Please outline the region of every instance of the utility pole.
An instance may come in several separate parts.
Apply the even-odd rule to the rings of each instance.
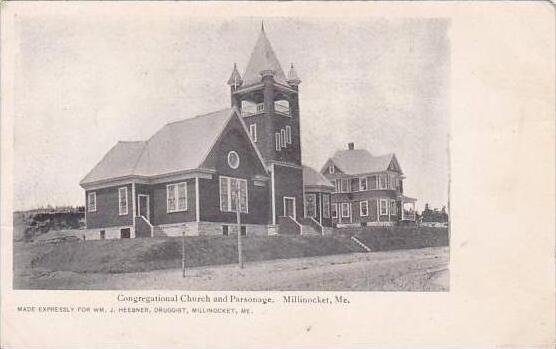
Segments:
[[[185,278],[185,241],[185,229],[182,233],[182,277]]]
[[[240,186],[240,181],[236,179],[236,213],[237,223],[238,245],[238,260],[239,266],[242,270],[243,268],[242,243],[241,232],[241,225],[240,204],[241,200],[240,199],[240,193],[241,195]]]

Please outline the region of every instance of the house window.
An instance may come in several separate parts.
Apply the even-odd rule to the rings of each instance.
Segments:
[[[285,127],[286,141],[288,144],[292,144],[292,139],[291,126],[288,125]]]
[[[332,213],[332,218],[338,218],[337,203],[333,203],[331,207]]]
[[[251,124],[249,127],[249,131],[251,139],[253,142],[257,142],[257,125],[255,124]]]
[[[276,151],[280,151],[281,149],[281,134],[277,132],[276,134],[275,132],[275,147]]]
[[[186,182],[181,182],[183,183],[171,184],[167,185],[167,212],[172,212],[187,211],[187,186]]]
[[[330,218],[330,196],[327,194],[323,194],[322,199],[323,218]]]
[[[316,194],[306,194],[305,197],[305,217],[312,217],[312,218],[316,217]]]
[[[228,236],[229,234],[229,229],[228,225],[223,225],[222,228],[222,233],[224,236]]]
[[[341,216],[344,218],[349,218],[350,216],[350,208],[349,203],[341,203]]]
[[[285,129],[281,129],[281,133],[280,131],[281,137],[281,147],[285,148],[286,146],[286,133]]]
[[[334,179],[335,187],[335,192],[339,193],[340,191],[341,193],[340,189],[341,181],[340,179],[336,179],[335,181]]]
[[[119,215],[127,215],[128,213],[128,202],[127,191],[127,187],[121,187],[118,192],[119,200]]]
[[[378,187],[378,182],[377,184],[378,179],[377,176],[370,176],[370,181],[369,185],[371,190],[377,189]]]
[[[332,163],[330,166],[329,164],[329,173],[332,174],[335,172],[335,167]]]
[[[349,183],[350,185],[349,179],[341,179],[341,192],[347,193],[348,191],[349,193]]]
[[[368,201],[361,201],[360,204],[360,216],[365,217],[363,216],[368,216]]]
[[[387,215],[388,213],[388,201],[383,199],[381,199],[380,202],[380,215]]]
[[[350,190],[351,192],[355,192],[359,191],[359,185],[360,187],[359,178],[352,178],[350,181]]]
[[[220,207],[221,211],[226,212],[236,212],[237,208],[238,192],[238,187],[239,185],[239,190],[240,212],[248,213],[248,196],[247,181],[243,179],[220,176]]]
[[[386,178],[388,177],[384,175],[379,175],[379,188],[382,189],[386,189],[387,187]]]
[[[395,200],[391,200],[390,205],[390,214],[393,215],[397,215],[397,207],[396,202]]]
[[[240,159],[238,154],[234,151],[230,151],[227,156],[228,164],[232,169],[236,169],[239,167]]]
[[[92,192],[88,193],[88,212],[95,212],[96,210],[96,192]]]
[[[366,191],[367,189],[367,177],[362,177],[360,178],[359,179],[359,190],[362,191]]]

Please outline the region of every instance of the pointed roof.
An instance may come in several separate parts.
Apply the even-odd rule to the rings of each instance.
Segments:
[[[288,75],[287,82],[291,85],[298,85],[302,82],[301,81],[298,76],[297,72],[294,67],[293,63],[291,63],[290,69],[288,73]]]
[[[373,156],[371,153],[364,149],[353,149],[349,150],[338,150],[329,161],[333,162],[335,166],[339,168],[344,173],[350,175],[357,175],[359,174],[386,171],[393,160],[398,166],[398,167],[402,173],[401,168],[398,163],[394,153],[377,156]],[[321,172],[327,169],[327,166],[324,166]]]
[[[233,71],[227,83],[228,85],[232,86],[237,87],[242,85],[243,81],[239,72],[237,69],[237,65],[235,62],[234,65]]]
[[[266,70],[270,70],[274,71],[274,78],[276,82],[286,84],[286,77],[278,60],[266,35],[263,23],[258,39],[252,52],[247,67],[243,76],[244,86],[255,84],[261,82],[261,77],[260,72]]]
[[[206,157],[232,117],[237,110],[228,108],[223,110],[178,121],[169,123],[153,135],[148,141],[130,142],[118,142],[105,156],[83,179],[80,184],[85,185],[126,176],[156,176],[181,171],[192,170],[200,168]]]

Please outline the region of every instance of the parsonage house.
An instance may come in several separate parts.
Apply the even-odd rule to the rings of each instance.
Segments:
[[[332,234],[335,226],[367,224],[391,224],[414,217],[403,213],[404,203],[413,201],[402,194],[402,172],[394,155],[375,158],[365,151],[352,149],[336,153],[320,172],[302,165],[300,134],[299,89],[300,80],[292,63],[287,76],[283,70],[262,27],[243,77],[235,66],[229,79],[231,108],[166,124],[147,141],[118,142],[80,182],[86,197],[86,239],[103,239],[187,235],[229,235],[238,233],[237,222],[238,209],[241,223],[240,233],[247,235],[298,234]]]

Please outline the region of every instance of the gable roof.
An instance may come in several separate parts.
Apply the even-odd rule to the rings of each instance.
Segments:
[[[364,173],[368,173],[386,171],[392,161],[395,161],[401,173],[402,172],[394,153],[377,156],[373,156],[371,153],[364,149],[354,149],[350,150],[340,150],[335,153],[329,161],[330,161],[344,173],[350,175],[355,175]],[[327,166],[324,166],[321,172],[324,171]]]
[[[95,167],[81,180],[80,184],[85,184],[97,181],[113,178],[126,176],[132,173],[143,150],[146,142],[145,141],[127,142],[120,141],[112,147]]]
[[[133,142],[118,142],[92,170],[83,179],[79,184],[84,185],[100,181],[129,176],[156,176],[181,171],[192,170],[200,168],[219,137],[232,117],[237,114],[237,110],[229,108],[207,114],[166,124],[147,141]],[[262,159],[257,148],[252,144],[260,160]],[[245,125],[238,116],[245,132],[247,132]]]
[[[279,83],[286,84],[286,77],[279,62],[270,42],[267,37],[263,27],[253,50],[250,57],[247,67],[243,76],[243,86],[247,86],[261,82],[261,77],[260,72],[264,70],[270,70],[274,71],[274,80]]]
[[[334,187],[330,181],[324,176],[313,168],[303,165],[302,171],[303,173],[303,182],[304,186],[315,186],[328,187],[334,190]]]

